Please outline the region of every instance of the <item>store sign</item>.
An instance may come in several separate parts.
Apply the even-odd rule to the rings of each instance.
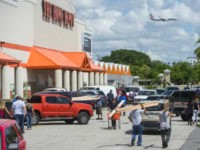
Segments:
[[[83,51],[91,53],[91,34],[87,33],[84,33],[83,36]]]
[[[64,10],[61,8],[45,0],[42,0],[42,4],[43,20],[44,20],[48,22],[53,22],[51,23],[56,24],[65,28],[70,28],[74,27],[74,14]]]

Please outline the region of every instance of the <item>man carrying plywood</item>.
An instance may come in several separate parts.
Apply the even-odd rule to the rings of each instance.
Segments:
[[[142,124],[142,115],[146,110],[144,106],[142,105],[140,106],[142,107],[131,111],[128,118],[129,118],[129,119],[132,123],[132,137],[131,144],[133,147],[135,140],[137,134],[138,136],[137,146],[141,146],[142,144],[142,131],[143,133]]]

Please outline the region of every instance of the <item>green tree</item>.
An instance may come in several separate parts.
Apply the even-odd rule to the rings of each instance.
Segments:
[[[116,50],[112,51],[110,56],[108,56],[102,57],[101,61],[108,62],[118,63],[120,64],[133,65],[131,64],[142,66],[144,64],[148,66],[150,65],[151,61],[150,57],[147,55],[141,52],[135,51],[137,50],[133,50],[119,49],[121,50]]]
[[[196,76],[194,72],[194,70],[191,65],[187,62],[180,62],[175,64],[174,64],[172,68],[171,69],[171,81],[176,84],[183,84],[192,83],[196,81],[197,80]]]
[[[200,47],[199,47],[195,49],[194,53],[195,53],[199,63],[200,57]],[[199,44],[200,42],[200,37],[196,42],[196,44]]]

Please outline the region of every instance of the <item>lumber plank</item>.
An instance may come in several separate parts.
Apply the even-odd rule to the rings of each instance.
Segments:
[[[74,97],[73,96],[72,101],[86,101],[84,100],[91,101],[97,100],[101,97],[96,96],[98,97],[90,96],[82,96],[78,97]]]
[[[130,111],[142,108],[142,105],[144,107],[148,107],[157,106],[158,104],[158,102],[149,102],[145,103],[136,105],[131,105],[124,107],[120,108],[116,108],[116,111],[119,112]]]
[[[121,101],[113,111],[109,114],[109,118],[111,118],[115,113],[119,112],[130,111],[135,110],[143,107],[141,106],[143,105],[145,107],[149,107],[156,106],[160,103],[156,102],[147,102],[142,104],[134,105],[130,105],[125,107],[121,107],[124,102],[125,101]]]

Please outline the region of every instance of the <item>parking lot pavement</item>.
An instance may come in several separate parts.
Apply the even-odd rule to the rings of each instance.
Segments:
[[[25,130],[25,137],[27,141],[27,150],[40,150],[38,149],[46,150],[44,149],[53,150],[64,150],[68,149],[73,150],[130,150],[134,149],[139,150],[144,149],[153,150],[157,150],[161,149],[161,138],[159,133],[143,133],[143,145],[140,147],[136,146],[132,147],[130,146],[131,134],[131,130],[132,126],[127,117],[128,113],[124,116],[121,117],[121,129],[117,128],[116,130],[108,128],[107,114],[106,109],[103,110],[104,116],[103,120],[96,120],[96,114],[91,119],[88,125],[80,125],[75,122],[75,123],[71,125],[65,124],[65,121],[43,122],[39,123],[37,126],[33,126],[33,130]],[[169,143],[169,147],[166,149],[173,150],[180,149],[188,139],[189,136],[196,127],[194,126],[188,126],[186,122],[182,122],[179,117],[174,117],[172,123],[172,132],[171,139]]]

